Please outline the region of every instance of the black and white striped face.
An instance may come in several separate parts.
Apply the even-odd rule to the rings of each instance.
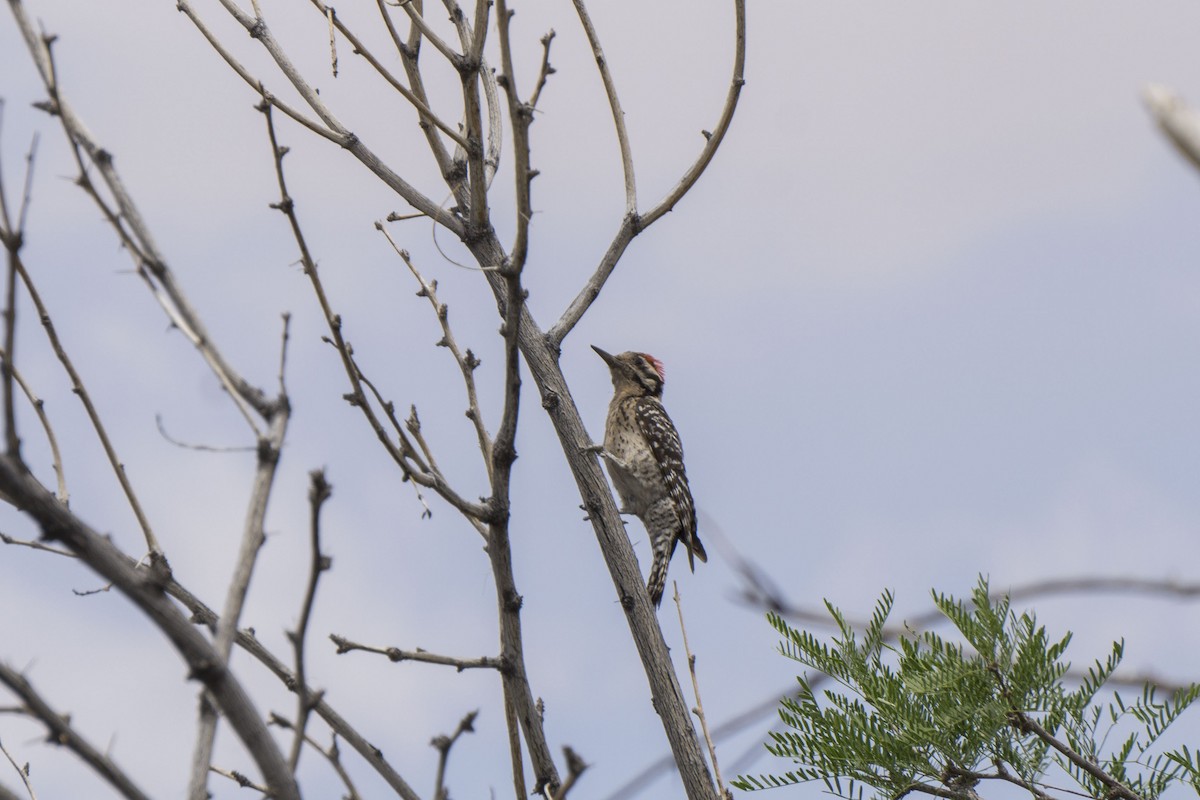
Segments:
[[[614,356],[594,346],[592,347],[608,365],[610,369],[615,389],[619,392],[624,389],[633,394],[661,397],[665,378],[664,368],[661,362],[649,354],[630,351]]]

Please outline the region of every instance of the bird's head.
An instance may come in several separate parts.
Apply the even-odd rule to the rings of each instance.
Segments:
[[[651,355],[645,353],[629,351],[614,356],[593,345],[592,349],[604,360],[609,367],[614,387],[618,394],[624,393],[636,396],[640,395],[661,397],[665,380],[663,363]]]

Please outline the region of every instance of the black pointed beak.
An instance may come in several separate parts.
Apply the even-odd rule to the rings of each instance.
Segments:
[[[611,367],[615,366],[615,357],[594,345],[591,345],[592,349]]]

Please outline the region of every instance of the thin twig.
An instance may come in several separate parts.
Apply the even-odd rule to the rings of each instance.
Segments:
[[[365,377],[355,361],[352,348],[343,336],[341,316],[333,312],[295,211],[295,204],[288,192],[282,161],[289,149],[278,144],[270,103],[263,102],[257,107],[265,116],[281,200],[270,205],[286,215],[299,251],[302,268],[310,281],[329,330],[329,341],[338,353],[353,391],[345,397],[350,403],[360,409],[381,443],[401,470],[404,477],[435,491],[467,517],[479,519],[484,511],[478,504],[468,502],[451,487],[441,474],[432,471],[413,446],[394,414],[394,405],[385,401]],[[398,440],[393,441],[367,398],[364,385],[370,389],[393,425]]]
[[[210,766],[209,771],[227,778],[236,783],[242,788],[248,788],[253,789],[267,796],[272,796],[268,787],[256,783],[246,775],[235,770],[227,770],[214,766]]]
[[[337,743],[338,735],[336,731],[331,733],[331,744],[327,749],[308,734],[304,734],[304,742],[312,749],[325,758],[344,784],[348,793],[342,800],[361,800],[350,776],[340,759],[340,753]],[[268,723],[289,730],[293,730],[294,726],[291,721],[272,711],[268,716]],[[320,693],[314,695],[319,699]]]
[[[410,19],[410,34],[408,43],[402,41],[389,13],[386,0],[376,0],[378,9],[403,65],[413,95],[423,108],[429,108],[429,102],[419,64],[421,32]],[[456,169],[452,158],[444,143],[433,127],[422,122],[420,126],[425,134],[428,146],[442,176],[459,206],[465,206],[467,198],[463,176],[460,170]],[[462,135],[456,130],[456,146],[465,147],[465,140],[459,141]]]
[[[72,552],[49,546],[37,541],[24,540],[18,539],[4,533],[0,533],[0,542],[8,545],[21,546],[36,550],[43,551],[70,558],[78,558],[78,556]]]
[[[285,367],[290,317],[284,315],[279,374],[280,394],[270,407],[275,410],[265,418],[269,426],[266,434],[258,437],[256,467],[239,551],[227,590],[223,613],[214,638],[214,645],[224,665],[228,663],[259,552],[265,540],[265,517],[290,419],[290,408],[283,371]],[[203,800],[207,793],[207,778],[212,756],[218,719],[213,706],[202,695],[189,791],[190,800]],[[294,773],[296,765],[289,763],[290,771]]]
[[[529,797],[525,776],[522,742],[519,734],[520,726],[514,699],[509,694],[504,693],[502,702],[504,711],[506,729],[508,736],[510,763],[516,799]]]
[[[503,73],[499,81],[505,92],[508,104],[510,121],[513,132],[513,144],[515,171],[514,186],[516,197],[516,233],[510,252],[510,269],[519,274],[523,269],[527,257],[530,221],[532,217],[531,183],[535,175],[531,167],[529,128],[533,118],[533,106],[521,102],[513,64],[510,29],[509,24],[513,13],[508,9],[506,0],[498,0],[498,31]],[[540,93],[548,67],[548,60],[550,35],[543,39],[544,50],[543,73],[536,93]]]
[[[328,29],[332,76],[336,79],[338,75],[338,61],[336,44],[335,12],[332,7],[326,6],[325,11],[325,15],[328,22]]]
[[[255,78],[249,71],[217,38],[215,34],[198,15],[187,0],[177,0],[177,9],[189,18],[198,31],[223,60],[253,89],[265,97],[270,104],[301,125],[321,137],[338,144],[342,144],[342,138],[338,132],[305,115],[267,90],[261,81]]]
[[[0,376],[3,380],[6,452],[11,458],[20,458],[20,440],[17,430],[14,393],[14,362],[15,352],[17,267],[19,262],[16,247],[8,250],[8,267],[6,271],[4,319],[4,357],[0,364]]]
[[[547,334],[552,346],[558,349],[565,338],[577,324],[595,301],[630,243],[638,231],[636,215],[626,214],[622,219],[617,231],[596,269]]]
[[[56,356],[71,382],[73,392],[83,405],[88,418],[142,532],[149,553],[161,555],[163,551],[146,514],[112,442],[89,393],[57,333],[52,317],[29,273],[20,258],[14,260],[16,271],[32,302],[51,346]]]
[[[404,2],[399,4],[408,15],[411,23],[421,36],[432,44],[436,50],[444,56],[451,65],[457,66],[463,56],[455,51],[429,27],[416,3],[410,2]]]
[[[217,446],[191,443],[180,440],[171,435],[166,429],[161,414],[156,414],[155,418],[157,430],[164,440],[177,447],[198,452],[223,453],[240,453],[251,452],[256,449],[254,445],[225,446]]]
[[[231,0],[220,0],[220,4],[264,48],[293,88],[325,126],[314,130],[348,151],[373,173],[414,207],[437,221],[459,237],[464,233],[463,225],[457,218],[447,212],[392,170],[352,132],[345,127],[331,112],[313,86],[308,83],[273,36],[269,27],[263,19],[249,16]],[[263,95],[267,103],[278,106],[277,98],[266,93],[261,83],[247,73],[239,72],[249,85]],[[189,11],[189,18],[198,23],[195,13]],[[186,0],[177,0],[180,7],[186,5]],[[214,38],[209,38],[214,47],[218,47]]]
[[[436,457],[424,436],[416,405],[412,404],[410,408],[410,413],[405,422],[405,430],[411,435],[430,471],[434,473],[440,472]],[[427,516],[431,516],[430,510],[426,508]]]
[[[733,73],[729,90],[716,126],[712,132],[704,132],[706,143],[696,160],[666,197],[649,211],[639,215],[636,209],[636,198],[631,205],[629,198],[632,192],[632,164],[627,169],[627,209],[618,231],[593,274],[582,289],[547,334],[556,348],[578,323],[599,294],[632,238],[655,222],[674,207],[699,179],[715,155],[732,121],[744,82],[745,46],[745,0],[734,0],[735,19],[735,47]],[[601,53],[596,49],[597,60],[604,75],[607,68]],[[620,119],[614,93],[610,98],[615,118]],[[583,0],[574,0],[577,7],[582,7]],[[618,124],[618,136],[620,141],[621,128]],[[586,31],[591,22],[584,22]],[[623,147],[622,154],[624,160],[626,153]],[[589,33],[590,40],[595,31]],[[605,82],[607,88],[611,79]]]
[[[131,800],[147,800],[148,797],[110,757],[93,746],[72,727],[69,715],[56,712],[23,675],[5,664],[0,663],[0,681],[19,697],[23,705],[20,711],[46,726],[48,742],[65,747],[74,753],[97,774],[115,788],[122,796]]]
[[[572,0],[590,46],[604,86],[616,130],[623,171],[625,191],[625,215],[630,216],[637,214],[637,196],[634,163],[622,108],[619,101],[615,84],[595,28],[583,0]]]
[[[358,643],[336,634],[330,634],[329,638],[337,647],[338,654],[356,651],[370,652],[386,656],[393,662],[414,661],[455,667],[457,671],[480,668],[501,670],[505,667],[501,658],[485,656],[475,658],[458,658],[431,653],[420,648],[413,650],[404,650],[394,647],[379,647]]]
[[[11,0],[10,5],[51,101],[38,105],[60,119],[80,171],[76,181],[93,199],[134,259],[137,270],[151,288],[155,298],[176,327],[193,343],[245,416],[247,405],[264,415],[270,413],[270,401],[265,394],[240,376],[223,357],[180,288],[115,168],[111,153],[99,146],[62,96],[59,89],[51,46],[54,36],[36,34],[22,4],[17,0]],[[115,210],[108,206],[93,183],[86,167],[84,153],[87,161],[96,167],[116,206]]]
[[[557,793],[553,796],[553,800],[566,800],[569,792],[589,765],[569,746],[564,746],[563,750],[568,770],[567,775]]]
[[[462,374],[468,401],[467,415],[474,425],[476,435],[485,464],[491,478],[492,442],[484,422],[479,404],[474,372],[481,363],[468,348],[465,353],[459,348],[449,322],[448,306],[440,302],[437,296],[437,281],[427,281],[415,266],[407,250],[400,249],[381,222],[375,222],[375,228],[380,231],[403,261],[420,286],[417,296],[427,298],[442,329],[442,337],[436,345],[448,348]]]
[[[640,229],[645,229],[674,208],[675,204],[690,190],[708,166],[724,138],[735,113],[742,88],[745,84],[744,73],[746,49],[746,0],[734,0],[735,22],[735,47],[733,73],[726,99],[716,126],[712,132],[704,131],[706,142],[702,151],[677,184],[658,204],[640,217]]]
[[[268,432],[258,440],[256,467],[239,550],[227,589],[223,611],[213,644],[222,665],[228,662],[260,549],[265,541],[265,518],[290,417],[290,411],[286,395],[281,395],[275,416],[270,419]],[[196,740],[193,754],[192,773],[188,791],[190,800],[202,800],[207,794],[207,777],[211,761],[218,719],[213,706],[201,698]]]
[[[56,478],[58,499],[66,505],[69,501],[69,494],[66,483],[63,462],[57,439],[45,409],[45,403],[41,398],[37,397],[20,372],[14,366],[12,372],[13,377],[32,407],[46,436],[47,442],[51,452],[52,465]],[[0,359],[6,358],[4,353],[0,351]]]
[[[458,67],[462,90],[464,110],[464,125],[467,142],[465,153],[467,168],[467,189],[469,194],[467,236],[486,229],[490,216],[488,204],[488,189],[491,177],[488,171],[483,148],[484,137],[482,117],[482,106],[479,89],[484,67],[482,56],[474,57],[468,56],[459,60]],[[458,23],[459,34],[465,49],[470,50],[473,38],[466,31],[467,26],[460,13],[454,20]]]
[[[433,800],[449,800],[449,793],[445,786],[445,774],[450,752],[456,741],[465,733],[474,732],[474,722],[479,712],[475,710],[465,715],[458,725],[454,733],[448,736],[443,734],[436,737],[431,741],[431,746],[438,750],[439,755],[433,795]]]
[[[459,131],[438,117],[429,107],[426,99],[402,84],[370,51],[356,34],[337,17],[332,8],[327,6],[320,0],[311,0],[312,4],[331,20],[331,25],[347,39],[354,53],[363,57],[388,84],[405,98],[417,111],[423,124],[428,123],[436,127],[455,142],[465,146],[466,142]],[[331,43],[333,33],[331,29]]]
[[[528,107],[532,110],[536,110],[539,99],[550,75],[555,74],[556,70],[550,63],[550,56],[551,44],[556,35],[555,29],[551,29],[540,40],[543,47],[543,57],[534,91],[527,103]]]
[[[472,126],[476,131],[475,141],[471,144],[478,156],[469,147],[464,154],[468,162],[468,183],[466,188],[472,198],[467,204],[473,209],[480,205],[480,197],[486,205],[486,193],[499,166],[502,147],[503,122],[499,104],[498,80],[482,52],[487,30],[486,22],[490,4],[487,0],[476,0],[475,27],[471,25],[455,0],[442,0],[457,30],[465,56],[456,66],[463,80],[464,96],[464,125],[470,143]],[[479,100],[476,80],[482,83],[488,118],[488,128],[486,138],[486,152],[480,151],[481,142],[485,141],[481,129]],[[484,266],[496,262],[482,262]]]
[[[151,556],[149,568],[141,568],[114,545],[109,537],[100,535],[66,508],[19,463],[5,456],[0,458],[0,490],[16,500],[23,511],[36,521],[45,540],[62,542],[102,578],[110,582],[155,623],[186,662],[193,676],[203,683],[275,794],[275,800],[299,800],[299,792],[279,750],[245,690],[232,671],[219,667],[225,662],[208,638],[187,619],[173,600],[163,592],[164,585],[170,582],[170,573],[162,559]]]
[[[1163,132],[1180,153],[1196,168],[1200,168],[1200,113],[1188,106],[1175,92],[1164,86],[1152,84],[1146,86],[1142,93],[1143,101]]]
[[[300,618],[295,631],[287,632],[295,653],[295,668],[298,702],[292,747],[288,763],[294,773],[297,769],[301,751],[305,740],[307,722],[314,703],[307,686],[304,649],[306,636],[320,576],[331,567],[331,558],[321,552],[320,529],[320,511],[333,492],[325,476],[324,471],[319,469],[310,472],[310,566],[308,580],[302,604]]]
[[[1018,711],[1011,714],[1012,724],[1019,730],[1032,733],[1062,755],[1074,765],[1091,776],[1104,785],[1107,790],[1106,796],[1122,798],[1126,800],[1145,800],[1142,796],[1133,791],[1100,768],[1096,764],[1056,738],[1031,717],[1023,712]]]
[[[9,213],[6,186],[0,173],[0,240],[7,252],[8,268],[6,274],[6,302],[3,313],[4,323],[4,356],[0,363],[0,377],[3,381],[6,449],[11,457],[20,458],[20,442],[16,422],[15,401],[13,388],[15,371],[14,358],[15,354],[17,265],[24,238],[24,224],[31,196],[32,180],[37,141],[36,136],[27,157],[27,166],[20,207],[15,224]],[[2,130],[3,105],[0,105],[0,130]]]
[[[702,703],[696,669],[696,657],[690,649],[677,582],[673,580],[674,599],[677,609],[682,638],[697,706],[692,711],[698,718],[711,761],[716,783],[715,787],[719,795],[723,798],[731,798],[731,794],[724,784],[719,766],[714,742],[708,726]]]
[[[36,794],[29,779],[29,768],[27,763],[24,767],[19,766],[6,748],[0,742],[0,751],[6,758],[19,775],[31,800],[36,800]]]

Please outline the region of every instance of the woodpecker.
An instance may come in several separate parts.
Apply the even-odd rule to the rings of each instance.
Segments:
[[[661,604],[669,563],[678,542],[682,542],[687,550],[689,566],[694,573],[694,560],[707,561],[706,552],[698,537],[695,508],[685,471],[680,437],[661,400],[664,382],[663,364],[646,353],[627,352],[614,356],[593,345],[593,349],[609,366],[614,387],[614,395],[609,408],[602,452],[612,481],[623,504],[622,513],[635,514],[643,523],[651,541],[653,560],[647,582],[647,592],[656,606]]]

